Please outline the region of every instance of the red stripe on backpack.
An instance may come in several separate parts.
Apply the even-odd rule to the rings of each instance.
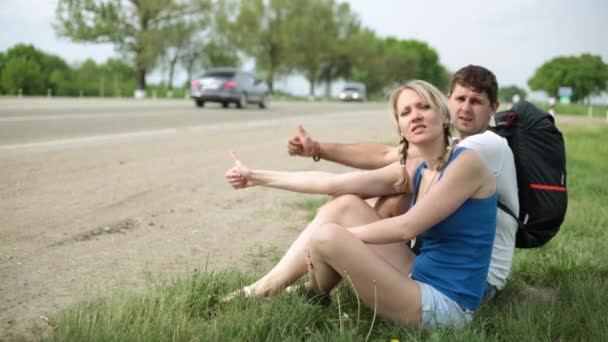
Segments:
[[[530,184],[530,188],[540,190],[559,191],[563,192],[567,191],[566,187],[562,186],[556,186],[540,184]]]

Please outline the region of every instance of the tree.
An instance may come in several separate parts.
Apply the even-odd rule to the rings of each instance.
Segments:
[[[76,78],[75,80],[79,90],[82,91],[84,96],[105,96],[106,80],[102,72],[101,68],[97,65],[95,61],[91,59],[87,59],[75,69],[75,74]]]
[[[600,93],[608,88],[608,64],[604,63],[599,55],[583,54],[580,56],[573,56],[557,57],[545,63],[537,69],[533,77],[528,80],[528,84],[532,90],[543,90],[548,96],[557,97],[559,87],[572,87],[573,92],[572,101],[579,101],[589,97],[591,95]]]
[[[240,50],[235,44],[234,37],[230,37],[230,32],[226,32],[228,10],[226,9],[227,3],[220,1],[213,11],[206,31],[192,36],[189,43],[183,49],[180,58],[180,62],[187,72],[188,80],[193,79],[193,72],[212,67],[238,67],[241,63],[238,51]],[[232,5],[236,7],[236,3],[231,3]],[[234,8],[231,12],[230,13],[234,12]]]
[[[56,17],[55,30],[61,36],[67,37],[77,42],[112,43],[127,58],[131,61],[135,69],[136,79],[136,88],[139,92],[144,93],[146,84],[146,72],[154,68],[159,58],[170,44],[170,37],[167,32],[171,26],[179,25],[186,19],[190,22],[197,21],[196,16],[204,14],[209,5],[209,0],[192,0],[188,1],[168,0],[59,0],[56,10]]]
[[[507,103],[507,102],[511,102],[513,99],[514,95],[518,95],[521,99],[525,99],[527,95],[527,92],[523,89],[514,85],[510,85],[512,86],[501,87],[499,90],[498,96],[500,100],[501,101]]]
[[[1,80],[2,71],[4,68],[6,64],[6,57],[4,53],[2,52],[0,52],[0,94],[5,93],[6,91],[3,87]]]
[[[377,38],[373,32],[368,30],[364,33],[368,38],[368,45],[374,47],[373,56],[357,63],[352,73],[352,78],[357,81],[365,83],[369,93],[380,93],[388,87],[393,87],[410,79],[423,79],[435,85],[441,89],[445,89],[449,78],[447,70],[439,62],[438,54],[424,42],[413,40],[400,40],[393,37],[383,38]]]
[[[359,56],[357,36],[360,31],[360,23],[358,17],[352,13],[348,4],[338,3],[333,0],[308,0],[299,2],[295,13],[296,19],[292,20],[288,28],[290,36],[300,38],[290,40],[289,50],[290,54],[289,65],[298,70],[302,71],[308,80],[310,85],[309,94],[314,97],[316,83],[323,81],[326,85],[325,93],[329,98],[331,83],[339,77],[348,78],[356,60]]]
[[[411,50],[413,53],[417,62],[415,73],[415,78],[424,80],[436,86],[437,88],[447,90],[449,79],[449,73],[445,67],[439,62],[439,54],[425,42],[414,40],[407,40],[402,41],[403,49]]]
[[[100,66],[108,82],[108,94],[111,94],[116,97],[120,97],[124,94],[131,94],[135,88],[135,72],[133,67],[120,59],[108,59],[106,63]]]
[[[8,93],[16,94],[21,88],[22,94],[33,95],[44,94],[44,80],[41,74],[41,69],[39,64],[32,60],[27,58],[17,59],[13,58],[8,60],[2,72],[0,82],[2,83],[2,87],[7,90]]]
[[[272,93],[274,87],[274,80],[277,76],[288,72],[289,48],[291,38],[288,34],[288,27],[294,18],[295,7],[299,5],[297,0],[219,0],[217,5],[218,11],[216,15],[219,33],[226,37],[232,46],[237,46],[248,55],[255,59],[257,68],[265,72],[265,79]]]
[[[204,55],[203,62],[203,67],[238,67],[240,64],[240,59],[236,51],[218,41],[211,41],[205,45],[202,50]]]
[[[315,85],[321,77],[321,73],[324,67],[328,67],[332,56],[332,51],[336,42],[337,29],[334,23],[333,0],[300,0],[294,10],[295,18],[291,20],[287,29],[288,35],[299,39],[290,40],[288,47],[290,52],[289,65],[297,70],[302,71],[309,83],[309,94],[312,98],[315,93]]]
[[[187,73],[187,82],[193,79],[194,73],[206,68],[215,67],[236,67],[240,66],[241,62],[237,52],[235,49],[221,41],[212,40],[203,45],[199,45],[202,38],[194,38],[192,42],[185,47],[179,58],[180,62],[186,71]]]
[[[98,64],[90,58],[81,63],[77,64],[67,70],[57,70],[52,72],[51,77],[57,86],[56,90],[56,94],[60,96],[110,96],[119,97],[125,94],[132,93],[135,87],[134,77],[135,73],[132,67],[117,59],[110,59],[104,64]]]
[[[177,23],[166,30],[169,41],[167,48],[163,56],[164,64],[168,70],[167,88],[170,93],[173,88],[173,80],[175,73],[175,69],[181,56],[186,48],[186,45],[190,43],[196,28],[192,25],[189,25],[185,23]]]
[[[58,96],[77,96],[79,93],[78,85],[76,81],[77,80],[75,71],[71,69],[65,70],[53,70],[50,77],[52,81],[56,86],[54,94]]]
[[[52,72],[69,70],[69,67],[65,61],[58,56],[47,54],[37,49],[33,45],[18,44],[6,51],[3,57],[0,80],[1,87],[8,93],[16,94],[20,88],[25,95],[42,95],[46,93],[49,88],[54,94],[57,86],[51,77]]]
[[[384,40],[385,47],[385,51],[388,52],[391,63],[387,71],[389,75],[393,75],[393,81],[398,80],[401,84],[404,80],[413,79],[422,79],[434,85],[440,89],[445,89],[449,78],[446,70],[439,62],[439,57],[436,51],[429,47],[427,43],[416,40],[400,40],[390,37]],[[399,62],[398,59],[402,56],[406,61]]]

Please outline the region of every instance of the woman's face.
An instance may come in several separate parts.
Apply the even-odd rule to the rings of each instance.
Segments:
[[[411,143],[417,144],[434,141],[439,137],[443,137],[443,127],[444,123],[448,123],[448,119],[443,117],[433,109],[430,104],[425,102],[417,93],[409,89],[404,89],[399,96],[397,103],[397,114],[399,130],[402,138],[403,136]]]

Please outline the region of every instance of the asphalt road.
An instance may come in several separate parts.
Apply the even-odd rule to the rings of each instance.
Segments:
[[[296,123],[305,119],[326,120],[329,116],[354,114],[362,112],[387,112],[387,105],[378,103],[358,103],[314,102],[272,102],[269,109],[259,109],[257,105],[250,105],[243,110],[232,107],[225,109],[218,104],[207,104],[205,108],[196,108],[192,101],[183,99],[173,100],[95,99],[27,98],[0,98],[0,150],[17,150],[29,148],[49,148],[72,144],[95,143],[112,140],[176,134],[180,132],[231,129],[240,129],[252,126],[265,126],[288,122]]]
[[[388,114],[387,104],[379,103],[299,102],[272,102],[269,109],[261,109],[256,105],[250,105],[243,110],[232,107],[226,109],[217,104],[210,103],[204,108],[196,108],[191,100],[181,99],[150,99],[144,100],[124,99],[0,98],[0,152],[39,149],[52,149],[60,147],[88,144],[96,144],[112,141],[137,139],[172,135],[194,131],[198,132],[246,129],[252,127],[284,125],[294,125],[299,122],[328,121],[336,116]],[[557,123],[580,122],[591,122],[599,124],[608,122],[601,117],[590,120],[585,117],[560,116]]]

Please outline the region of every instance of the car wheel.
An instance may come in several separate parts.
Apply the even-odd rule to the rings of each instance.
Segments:
[[[224,108],[228,108],[229,104],[228,102],[222,102],[222,107]]]
[[[239,97],[239,101],[237,103],[237,107],[243,109],[241,108],[245,108],[247,105],[247,97],[245,93],[241,93],[241,95]]]
[[[201,100],[196,100],[195,103],[197,107],[204,107],[205,102]]]
[[[262,97],[259,103],[259,107],[263,109],[268,107],[268,100],[266,95],[262,95]]]

